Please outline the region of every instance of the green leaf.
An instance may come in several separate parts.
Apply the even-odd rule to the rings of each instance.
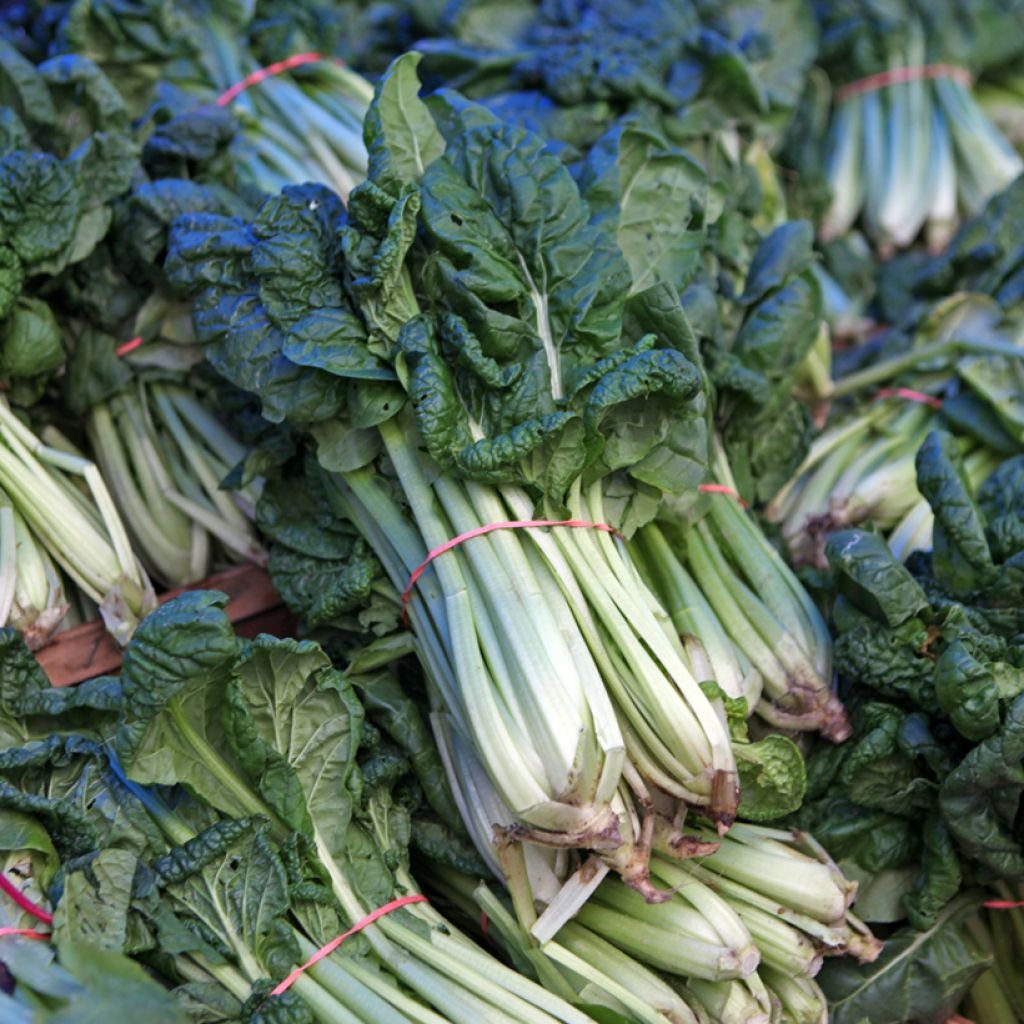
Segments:
[[[815,341],[822,318],[822,302],[820,290],[813,276],[807,272],[789,278],[785,284],[771,291],[750,308],[736,337],[733,350],[746,366],[764,373],[773,381],[785,378],[803,361]],[[766,277],[770,277],[771,268],[756,268]]]
[[[62,895],[54,913],[53,931],[56,942],[84,943],[99,949],[120,952],[124,950],[127,937],[129,907],[131,902],[134,877],[138,861],[131,851],[118,849],[103,849],[89,860],[86,866],[65,875]]]
[[[1024,856],[1014,827],[1024,787],[1024,696],[1017,698],[1008,710],[1000,730],[974,747],[943,782],[939,793],[939,803],[948,828],[962,853],[971,860],[988,868],[1000,876],[1014,878],[1024,875]]]
[[[962,735],[972,740],[983,740],[997,730],[1000,724],[999,691],[992,673],[988,667],[974,658],[964,643],[957,638],[948,646],[936,662],[934,679],[936,695],[940,706],[950,717],[953,724]]]
[[[806,771],[802,754],[791,740],[781,735],[770,735],[754,743],[734,743],[740,790],[739,815],[753,821],[771,821],[796,811],[803,801],[807,784]]]
[[[483,124],[469,126],[428,169],[422,183],[422,221],[439,254],[432,265],[437,283],[451,305],[482,343],[485,353],[502,361],[539,352],[545,357],[548,393],[558,398],[566,370],[575,362],[587,362],[611,353],[619,344],[624,295],[628,291],[629,269],[618,248],[599,230],[588,223],[589,213],[565,167],[526,131],[500,124]]]
[[[7,378],[35,377],[49,374],[60,367],[64,359],[64,354],[59,326],[49,306],[40,300],[25,296],[19,299],[9,317],[0,323],[0,374]]]
[[[921,587],[906,568],[893,557],[884,541],[877,536],[861,530],[852,529],[840,531],[830,535],[826,545],[826,552],[829,562],[838,575],[839,589],[870,615],[880,617],[891,626],[898,626],[928,607],[928,601]]]
[[[53,127],[58,117],[47,85],[39,70],[5,38],[0,38],[0,105],[12,108],[22,120],[36,129]]]
[[[1024,549],[1024,454],[1003,461],[981,486],[977,498],[978,506],[986,522],[986,535],[994,559],[999,562],[1005,562]]]
[[[655,132],[636,126],[616,127],[591,150],[580,182],[581,194],[600,221],[608,220],[631,271],[631,296],[664,281],[682,289],[697,269],[704,232],[693,222],[699,218],[707,187],[707,176],[703,168],[684,151],[672,147]]]
[[[368,154],[368,177],[375,185],[397,197],[405,185],[419,182],[430,164],[444,153],[445,143],[426,106],[418,97],[420,85],[416,70],[422,58],[421,54],[411,50],[395,59],[375,86],[375,93],[364,123],[364,138]]]
[[[349,220],[364,229],[364,234],[350,227],[343,229],[341,238],[350,290],[357,300],[373,335],[388,344],[396,339],[403,324],[418,314],[419,308],[405,264],[406,257],[416,237],[418,216],[420,209],[420,193],[412,186],[407,186],[396,200],[368,179],[352,191],[349,201]]]
[[[78,339],[68,364],[64,388],[65,400],[70,410],[78,415],[83,415],[95,405],[128,388],[134,380],[133,372],[126,362],[115,354],[117,346],[114,338],[100,331],[87,328]]]
[[[33,815],[3,808],[0,812],[0,873],[32,903],[45,906],[48,901],[47,893],[60,864],[57,852],[46,830]],[[38,923],[34,917],[21,909],[13,900],[6,899],[0,907],[0,926],[31,929]]]
[[[266,821],[251,818],[234,821],[222,821],[165,855],[153,865],[163,888],[176,903],[178,913],[196,920],[211,934],[219,936],[231,949],[248,949],[250,958],[256,957],[261,973],[276,978],[283,977],[299,959],[299,950],[293,932],[283,923],[289,904],[287,875],[278,852],[268,838]]]
[[[322,854],[344,862],[350,821],[361,783],[355,760],[364,710],[344,677],[332,668],[329,657],[316,644],[261,636],[240,657],[236,670],[237,689],[246,707],[254,735],[278,754],[277,770],[253,780],[264,798],[277,809],[310,822]],[[303,807],[293,810],[290,802],[302,795]]]
[[[926,821],[923,832],[924,843],[921,870],[912,892],[906,894],[905,903],[908,918],[914,927],[924,929],[934,924],[938,911],[956,896],[962,881],[962,873],[956,850],[949,833],[939,814],[931,814]]]
[[[988,355],[963,358],[957,362],[957,371],[970,387],[988,403],[1007,432],[1012,435],[1018,444],[1024,443],[1024,400],[1021,396],[1024,385],[1024,369],[1019,358],[1010,358],[1003,356]]]
[[[953,436],[941,431],[932,431],[919,449],[916,459],[918,488],[932,507],[934,515],[932,567],[937,580],[953,593],[979,590],[995,581],[996,572],[985,536],[983,521],[960,461],[958,444]]]
[[[851,958],[829,961],[817,979],[829,1001],[830,1021],[834,1024],[901,1024],[909,1020],[944,1021],[990,961],[968,938],[961,926],[964,917],[975,909],[977,901],[964,899],[945,908],[928,930],[903,929],[887,940],[881,956],[871,964],[859,965]]]
[[[0,244],[0,319],[9,315],[22,288],[24,277],[24,273],[21,260],[15,251],[8,244]]]
[[[19,151],[0,159],[0,225],[4,229],[5,239],[24,264],[34,271],[42,269],[47,261],[58,261],[73,241],[81,214],[83,201],[81,184],[71,168],[50,154]]]
[[[437,745],[420,709],[391,672],[384,670],[369,675],[353,676],[352,680],[370,717],[400,746],[405,753],[431,807],[449,827],[462,831],[464,827],[449,786]]]
[[[116,847],[144,856],[163,848],[160,832],[140,800],[112,767],[105,747],[84,737],[54,735],[22,745],[0,749],[0,806],[34,816],[47,831],[55,847],[63,857],[79,857],[103,847]]]
[[[260,810],[240,781],[243,774],[226,760],[229,755],[221,714],[226,687],[232,673],[237,650],[236,637],[224,609],[227,595],[214,591],[188,592],[160,607],[142,622],[126,649],[121,674],[125,711],[115,739],[118,756],[129,778],[144,784],[183,785],[223,812],[240,816]]]
[[[793,220],[785,223],[774,229],[762,242],[756,251],[750,265],[740,302],[747,305],[759,302],[771,291],[782,286],[793,275],[800,275],[808,268],[813,257],[813,228],[809,222],[802,220]]]
[[[152,1024],[187,1024],[187,1018],[170,993],[148,975],[141,965],[115,952],[80,942],[64,941],[57,944],[58,959],[62,968],[80,983],[84,991],[75,994],[66,1006],[53,1011],[47,1019],[48,1024],[108,1024],[112,1021],[138,1017]]]
[[[886,924],[899,922],[905,919],[906,911],[903,902],[905,896],[912,890],[918,871],[916,866],[885,869],[876,873],[865,871],[854,859],[840,860],[838,866],[844,877],[858,885],[854,911],[860,919],[869,923]]]

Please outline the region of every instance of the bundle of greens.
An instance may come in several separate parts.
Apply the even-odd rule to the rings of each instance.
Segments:
[[[931,248],[942,249],[954,232],[962,214],[971,215],[1024,169],[1024,162],[974,101],[971,77],[990,65],[1017,57],[1024,32],[1024,10],[1018,5],[975,4],[970,10],[955,2],[921,3],[911,0],[883,7],[868,0],[849,0],[843,3],[818,5],[823,44],[819,59],[829,82],[810,79],[804,102],[819,112],[803,118],[805,124],[827,124],[825,137],[819,139],[831,201],[818,226],[823,240],[843,235],[858,219],[883,256],[913,243],[924,228]],[[804,155],[796,166],[813,174],[814,158],[803,138]]]
[[[426,902],[408,903],[362,929],[360,937],[312,966],[283,996],[267,995],[273,982],[376,908],[418,891],[406,865],[412,811],[421,796],[403,780],[412,773],[400,749],[363,724],[363,710],[353,690],[316,645],[262,637],[251,643],[237,641],[224,610],[225,596],[207,592],[182,596],[148,617],[127,649],[120,679],[98,678],[72,691],[55,691],[13,633],[3,634],[3,731],[8,741],[0,755],[0,812],[6,824],[26,823],[8,848],[38,890],[44,890],[53,908],[53,939],[87,943],[148,962],[173,984],[180,1007],[210,1020],[355,1022],[462,1021],[587,1024],[586,1014],[503,965],[463,936]],[[183,784],[189,796],[143,787]]]
[[[424,878],[470,917],[482,910],[503,945],[526,972],[605,995],[600,1004],[636,1019],[662,1021],[764,1022],[781,1019],[810,1024],[826,1019],[824,999],[814,980],[825,955],[855,954],[863,964],[874,960],[881,947],[846,909],[856,887],[849,884],[808,836],[738,825],[715,852],[716,841],[707,842],[708,854],[681,861],[672,856],[656,858],[652,868],[675,893],[668,903],[652,906],[616,879],[606,878],[578,914],[538,946],[488,886],[451,868],[424,865]],[[546,934],[541,917],[531,928],[533,935]]]
[[[227,147],[231,178],[242,188],[273,193],[286,184],[312,180],[323,182],[344,197],[366,174],[366,153],[361,140],[361,124],[373,90],[366,80],[334,60],[331,52],[317,53],[329,38],[304,39],[300,31],[281,31],[280,18],[259,18],[253,4],[225,6],[203,2],[170,5],[156,0],[141,3],[126,17],[117,4],[72,2],[60,24],[55,45],[61,50],[86,56],[106,70],[122,94],[131,97],[135,114],[144,113],[160,127],[161,140],[188,141],[193,147],[209,151]],[[307,42],[305,54],[289,48]],[[262,67],[269,67],[273,73],[261,76]],[[282,60],[288,62],[284,69],[275,66]]]
[[[670,224],[650,249],[643,211],[664,178],[634,190],[619,218],[614,204],[598,226],[568,172],[535,138],[451,94],[436,98],[433,115],[417,96],[416,54],[401,58],[382,80],[366,121],[371,179],[352,194],[347,213],[324,188],[289,189],[264,203],[252,225],[224,217],[185,216],[174,225],[166,271],[196,298],[196,334],[215,369],[260,397],[265,418],[293,423],[313,436],[322,465],[336,473],[339,500],[400,593],[430,550],[469,530],[511,520],[572,519],[613,526],[626,535],[652,516],[664,491],[691,496],[705,467],[704,397],[674,292],[658,283],[673,231],[685,237],[691,222]],[[499,530],[455,548],[431,564],[412,592],[410,616],[436,702],[483,763],[524,837],[571,847],[598,848],[626,868],[638,852],[637,885],[644,885],[643,851],[619,795],[623,766],[727,828],[736,812],[736,778],[729,737],[679,641],[664,630],[653,600],[614,537],[600,529]],[[693,161],[669,154],[662,169],[692,194]],[[620,157],[650,161],[650,147]]]
[[[125,527],[97,466],[73,450],[45,443],[17,418],[5,400],[0,397],[0,491],[5,497],[0,503],[0,619],[21,629],[35,649],[45,644],[68,610],[62,582],[54,569],[55,562],[98,609],[108,630],[121,645],[127,641],[141,617],[155,606],[155,596],[150,581],[132,549]]]
[[[137,616],[152,607],[152,595],[128,539],[137,540],[142,563],[162,585],[176,586],[203,578],[219,555],[211,536],[240,557],[262,558],[248,520],[218,485],[245,453],[207,411],[195,385],[184,376],[197,357],[187,316],[162,294],[150,260],[161,250],[164,225],[185,208],[242,209],[219,189],[199,187],[186,180],[146,180],[154,161],[130,131],[127,106],[95,64],[77,56],[54,57],[35,68],[9,47],[5,51],[5,134],[1,163],[7,188],[6,289],[2,291],[3,382],[12,407],[5,405],[1,619],[22,629],[33,647],[40,647],[58,626],[96,617],[98,603],[119,640],[126,639]],[[133,335],[147,342],[143,352],[120,359],[121,342]],[[88,430],[81,430],[79,419],[88,413]],[[63,580],[53,562],[71,577]]]
[[[986,115],[1003,135],[1020,153],[1024,148],[1024,77],[1013,60],[1005,65],[991,70],[975,87],[975,98]]]
[[[928,432],[940,428],[955,434],[974,493],[1001,459],[1020,450],[1024,440],[1019,418],[1016,383],[1023,371],[1020,324],[1004,316],[999,304],[979,294],[957,294],[932,306],[917,324],[895,335],[883,351],[857,353],[865,364],[838,377],[831,390],[837,398],[862,394],[882,384],[869,402],[852,408],[840,403],[795,474],[766,507],[767,518],[780,524],[795,561],[823,566],[825,539],[830,531],[869,520],[887,535],[892,552],[900,559],[930,547],[934,514],[915,484],[915,458]]]
[[[913,555],[905,566],[894,558],[878,535],[857,529],[832,534],[826,548],[834,575],[835,598],[831,616],[836,632],[836,664],[850,691],[855,730],[848,743],[818,753],[809,760],[808,800],[798,817],[844,866],[857,865],[857,876],[878,891],[878,906],[858,908],[871,920],[896,920],[906,915],[916,927],[928,927],[964,884],[994,876],[1017,881],[1024,873],[1019,807],[1024,781],[1021,723],[1024,712],[1024,684],[1019,566],[1024,548],[1021,514],[1023,455],[1005,460],[973,496],[954,437],[938,431],[929,435],[917,456],[917,484],[936,516],[932,551]]]
[[[183,370],[198,354],[152,339],[131,354],[119,359],[108,339],[92,333],[81,339],[70,362],[65,402],[70,411],[84,417],[89,446],[125,520],[140,557],[154,578],[171,590],[203,579],[224,556],[264,564],[265,556],[252,525],[259,488],[259,480],[229,492],[221,489],[222,483],[246,455],[246,450],[211,412],[213,395],[204,395],[199,373]]]

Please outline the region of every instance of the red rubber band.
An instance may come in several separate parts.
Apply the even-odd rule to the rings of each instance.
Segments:
[[[7,877],[4,873],[0,872],[0,889],[16,903],[19,907],[45,924],[53,924],[53,915],[27,898]]]
[[[36,931],[32,929],[22,929],[10,927],[2,927],[0,930],[0,937],[9,936],[16,936],[40,940],[49,940],[52,936],[48,933],[44,933]]]
[[[708,493],[724,494],[732,497],[745,509],[749,508],[748,503],[733,489],[725,485],[710,483],[698,485],[698,491]]]
[[[935,64],[892,68],[886,71],[874,74],[847,84],[838,89],[835,94],[836,102],[843,102],[854,96],[877,90],[894,84],[898,84],[919,80],[928,80],[948,78],[959,82],[966,87],[972,87],[974,79],[970,72],[965,68],[951,64],[937,63]]]
[[[941,399],[913,389],[901,387],[880,389],[875,396],[876,400],[896,397],[929,405],[937,409],[943,407]]]
[[[351,936],[359,932],[380,918],[403,906],[414,903],[429,902],[426,897],[420,894],[413,894],[390,902],[370,913],[346,932],[328,943],[311,956],[307,962],[296,969],[270,992],[270,996],[277,996],[286,991],[303,973],[332,952]]]
[[[143,339],[141,336],[137,336],[119,347],[116,351],[117,357],[122,357],[135,350],[143,344]]]
[[[545,527],[590,528],[613,534],[620,539],[625,540],[622,534],[609,524],[580,520],[553,520],[539,519],[510,521],[488,524],[460,534],[429,552],[425,560],[413,571],[402,594],[403,618],[413,590],[421,575],[435,558],[468,540],[485,535],[498,530]]]
[[[216,100],[217,105],[222,107],[226,105],[251,86],[290,69],[304,64],[316,62],[326,59],[319,53],[313,51],[295,55],[256,70],[223,92]]]
[[[984,907],[992,909],[1012,909],[1024,907],[1024,901],[1000,900],[991,900],[983,903]]]

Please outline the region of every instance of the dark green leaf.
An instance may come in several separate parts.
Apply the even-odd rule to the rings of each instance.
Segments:
[[[841,591],[869,614],[883,618],[890,626],[898,626],[929,606],[923,591],[907,569],[893,557],[884,541],[876,535],[860,530],[844,530],[830,535],[826,547],[826,553],[830,563],[838,575],[838,584]]]
[[[902,1024],[909,1020],[944,1021],[990,961],[968,938],[961,926],[964,915],[974,910],[976,901],[969,903],[959,902],[951,905],[938,915],[934,924],[924,932],[905,928],[888,940],[880,957],[873,964],[859,965],[851,958],[830,961],[822,971],[818,979],[828,999],[832,1024]]]

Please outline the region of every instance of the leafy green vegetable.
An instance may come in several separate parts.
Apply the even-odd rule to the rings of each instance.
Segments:
[[[872,964],[863,966],[846,961],[829,963],[822,972],[820,983],[829,1001],[831,1018],[838,1024],[857,1024],[868,1019],[873,1024],[899,1024],[911,1016],[924,1020],[944,1020],[990,961],[973,945],[962,928],[963,918],[974,909],[973,899],[966,897],[947,906],[938,916],[934,924],[926,930],[903,929],[887,941],[882,955]]]

